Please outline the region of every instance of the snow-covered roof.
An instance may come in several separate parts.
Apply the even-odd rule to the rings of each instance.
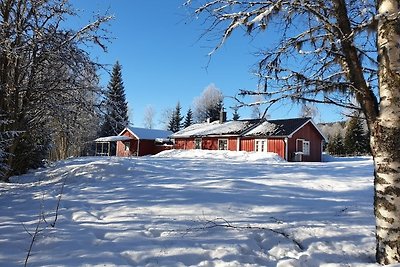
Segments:
[[[266,121],[265,121],[260,124],[246,133],[245,136],[255,136],[259,135],[270,136],[274,135],[274,133],[282,126]]]
[[[165,139],[169,138],[173,133],[173,132],[165,130],[153,129],[142,128],[134,127],[127,127],[118,135],[121,135],[127,130],[138,139],[145,140]]]
[[[291,119],[271,120],[266,121],[258,119],[254,120],[245,120],[231,121],[223,123],[222,124],[217,121],[210,123],[201,123],[192,125],[172,135],[171,138],[185,138],[194,137],[217,136],[246,136],[250,137],[253,136],[290,137],[307,123],[311,122],[319,132],[324,139],[324,137],[316,125],[312,122],[311,118],[295,118]]]
[[[312,120],[311,118],[305,118],[294,118],[290,119],[272,120],[265,121],[253,129],[247,132],[243,136],[260,136],[281,137],[291,137],[307,123],[311,123],[319,133],[326,142],[326,138]]]
[[[132,138],[125,136],[109,136],[105,137],[102,137],[95,139],[95,142],[111,142],[122,141],[126,141],[132,139]]]
[[[308,118],[294,118],[292,119],[270,120],[262,122],[262,123],[250,131],[245,134],[245,136],[266,136],[285,137],[289,137],[293,134],[312,119]]]
[[[211,123],[200,123],[192,125],[172,135],[171,138],[195,137],[200,136],[204,136],[227,135],[241,135],[244,130],[248,129],[259,122],[259,120],[240,120],[236,121],[231,121],[220,124],[219,120]]]

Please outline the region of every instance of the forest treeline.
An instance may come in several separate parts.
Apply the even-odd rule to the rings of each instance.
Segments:
[[[106,15],[97,18],[80,29],[70,29],[64,22],[78,14],[66,0],[57,0],[37,1],[21,0],[19,1],[0,1],[0,8],[0,174],[1,180],[7,180],[9,176],[22,173],[29,169],[41,166],[46,159],[56,160],[88,153],[88,143],[96,134],[99,123],[100,106],[103,92],[99,86],[98,70],[102,66],[92,60],[84,48],[95,45],[105,49],[107,38],[103,25],[112,18]]]
[[[322,123],[318,125],[322,132],[328,140],[325,146],[325,151],[331,155],[338,156],[346,156],[367,155],[371,155],[370,144],[370,136],[364,119],[358,114],[354,114],[345,121],[330,123]]]
[[[128,110],[122,77],[122,67],[117,61],[112,69],[110,81],[107,88],[100,88],[98,72],[103,66],[91,59],[89,52],[84,49],[95,45],[105,50],[108,38],[104,25],[112,18],[108,16],[97,17],[93,22],[78,29],[67,28],[65,21],[78,15],[67,0],[57,0],[35,1],[0,1],[0,179],[6,181],[12,175],[18,175],[30,169],[42,166],[47,160],[54,161],[74,156],[93,155],[93,140],[100,136],[116,135],[125,127],[129,125]],[[223,106],[223,94],[214,84],[210,84],[193,103],[193,107],[183,117],[180,103],[164,118],[165,128],[175,132],[196,122],[211,120],[218,120]],[[348,125],[334,135],[330,134],[327,150],[335,155],[363,154],[368,153],[368,135],[359,121],[350,120]],[[233,119],[239,119],[238,109],[234,109]]]

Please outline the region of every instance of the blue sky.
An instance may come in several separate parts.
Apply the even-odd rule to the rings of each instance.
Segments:
[[[97,57],[100,63],[110,64],[110,70],[117,59],[123,67],[123,79],[130,112],[130,120],[137,127],[143,127],[143,114],[147,106],[151,105],[156,112],[155,118],[156,128],[162,127],[163,113],[167,108],[174,108],[179,100],[182,106],[182,113],[185,114],[195,98],[200,96],[205,87],[212,83],[216,85],[225,96],[235,96],[240,89],[254,89],[257,85],[257,80],[251,72],[257,59],[253,54],[261,43],[268,44],[269,40],[253,40],[244,34],[238,32],[232,36],[225,45],[210,58],[207,56],[217,42],[217,35],[209,35],[205,38],[199,39],[206,29],[202,22],[191,19],[191,12],[182,6],[183,0],[154,0],[150,1],[124,0],[71,0],[74,7],[80,10],[81,17],[74,23],[77,28],[85,25],[93,13],[109,11],[115,18],[109,25],[110,35],[114,40],[108,46],[108,53],[103,53],[96,49],[91,51],[93,58]],[[274,119],[295,117],[299,115],[299,107],[288,103],[283,103],[274,106],[269,113],[270,117]],[[318,122],[341,120],[340,112],[332,108],[319,106],[319,115],[314,119]],[[244,108],[238,111],[242,118],[248,118],[252,115],[250,108]],[[225,98],[225,105],[230,119],[232,111],[227,107],[235,105],[231,99]],[[101,76],[101,85],[106,86],[110,77],[105,71]]]

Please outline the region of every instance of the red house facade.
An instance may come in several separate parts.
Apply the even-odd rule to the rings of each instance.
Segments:
[[[165,150],[173,149],[172,143],[169,137],[173,132],[169,131],[153,129],[149,129],[133,127],[127,127],[117,136],[104,137],[94,140],[97,144],[96,149],[96,155],[106,155],[111,156],[115,155],[120,157],[137,156],[153,155]],[[117,147],[113,151],[111,147]]]
[[[196,124],[176,133],[171,136],[174,140],[174,148],[179,149],[195,149],[218,150],[272,152],[277,153],[279,156],[288,161],[311,161],[318,162],[322,161],[322,154],[323,144],[326,139],[310,118],[294,118],[296,119],[276,120],[244,120],[224,122],[223,123],[217,122]]]
[[[153,155],[165,150],[168,150],[174,148],[170,142],[169,137],[172,133],[171,131],[160,130],[154,129],[149,129],[133,127],[127,127],[118,135],[121,136],[128,137],[130,140],[120,141],[117,142],[117,148],[116,155],[121,157],[134,156],[138,156]]]

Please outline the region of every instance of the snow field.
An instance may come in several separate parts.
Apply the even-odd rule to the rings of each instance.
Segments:
[[[24,262],[41,212],[46,221],[41,220],[38,233],[27,266],[306,266],[374,266],[374,235],[372,162],[369,158],[351,159],[322,163],[286,163],[273,154],[194,151],[168,151],[154,157],[130,158],[78,158],[56,163],[51,167],[13,178],[13,184],[2,184],[0,191],[0,266],[21,266]],[[58,197],[64,180],[65,184],[55,227],[49,226],[54,220]]]

